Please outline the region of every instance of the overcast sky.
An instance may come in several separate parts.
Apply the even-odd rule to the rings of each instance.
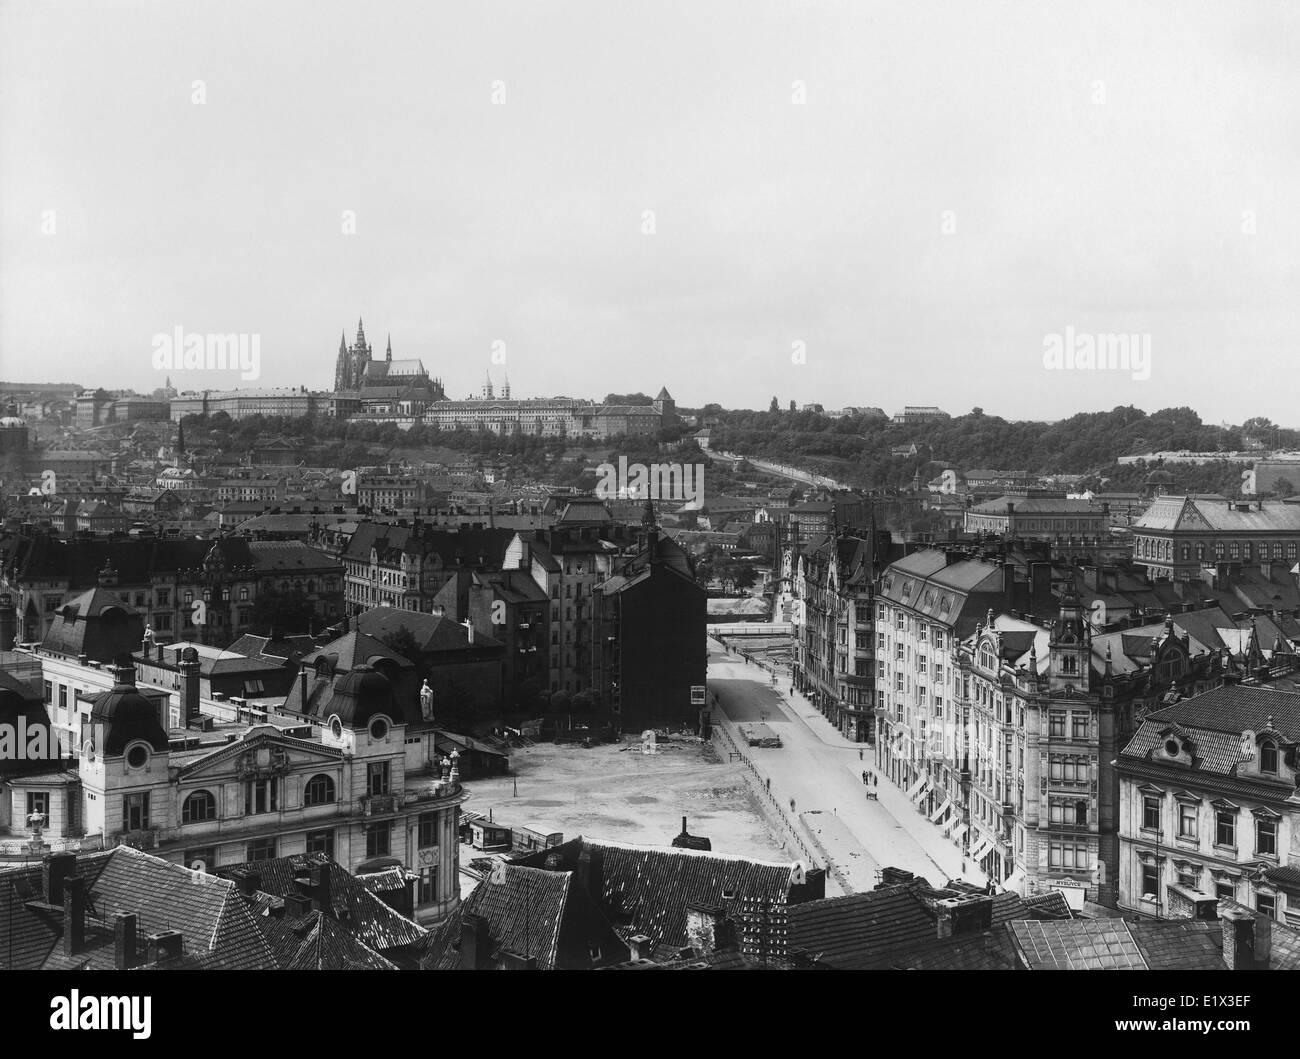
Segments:
[[[1300,4],[1281,2],[836,2],[541,0],[475,3],[219,0],[209,3],[4,1],[0,29],[0,378],[154,389],[151,338],[160,332],[260,334],[262,385],[330,388],[341,331],[353,339],[359,314],[378,348],[391,331],[395,357],[418,356],[456,398],[478,389],[500,341],[515,396],[670,390],[681,404],[766,407],[771,397],[838,406],[935,404],[957,414],[977,405],[1008,418],[1052,418],[1119,405],[1193,405],[1211,423],[1260,415],[1300,426]],[[1150,378],[1127,371],[1045,370],[1045,341],[1070,329],[1082,335],[1120,332],[1150,336]],[[233,372],[175,373],[181,388],[241,385]]]

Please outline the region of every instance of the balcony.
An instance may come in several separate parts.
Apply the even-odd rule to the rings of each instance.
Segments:
[[[387,794],[385,795],[369,795],[361,797],[360,802],[363,815],[369,816],[395,812],[403,806],[403,794]]]
[[[119,844],[143,851],[153,849],[158,846],[159,834],[159,829],[155,828],[124,831],[117,836]]]

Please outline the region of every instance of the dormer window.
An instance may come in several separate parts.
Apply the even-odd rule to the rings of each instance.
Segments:
[[[1278,749],[1276,743],[1269,741],[1264,741],[1260,747],[1260,771],[1267,774],[1276,775],[1278,771]]]

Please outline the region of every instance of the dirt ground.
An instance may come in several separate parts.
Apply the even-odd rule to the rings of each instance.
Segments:
[[[681,816],[687,816],[689,833],[711,839],[713,851],[771,861],[791,860],[773,840],[754,806],[739,763],[719,762],[712,748],[695,738],[661,744],[659,754],[642,755],[638,741],[584,748],[543,743],[513,751],[511,759],[516,776],[483,778],[465,781],[471,796],[462,808],[486,814],[491,808],[493,820],[508,824],[545,823],[564,833],[566,840],[581,835],[592,839],[667,846],[681,830]],[[517,778],[518,797],[511,796]]]

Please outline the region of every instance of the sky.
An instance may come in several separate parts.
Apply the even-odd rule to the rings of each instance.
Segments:
[[[900,408],[907,403],[1041,420],[1132,404],[1149,410],[1187,404],[1212,423],[1259,415],[1300,427],[1300,4],[1281,2],[908,2],[516,0],[478,2],[0,0],[0,379],[153,389],[164,382],[153,362],[155,334],[257,335],[262,359],[255,383],[220,368],[169,373],[178,388],[330,387],[341,333],[353,341],[359,316],[373,345],[421,360],[457,399],[508,372],[514,397],[669,390],[681,405],[767,408],[769,401]],[[1128,335],[1125,358],[1091,368],[1083,349],[1106,348],[1106,335]]]

